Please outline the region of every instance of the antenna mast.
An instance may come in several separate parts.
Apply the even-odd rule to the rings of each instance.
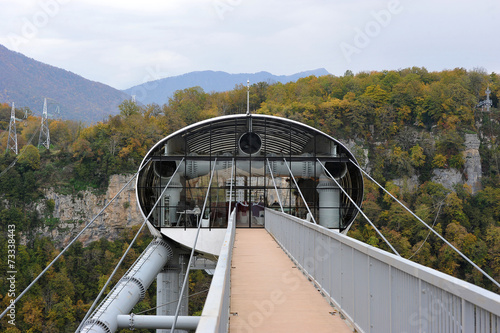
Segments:
[[[41,125],[39,139],[38,147],[43,146],[47,149],[51,148],[50,147],[50,136],[48,123],[47,102],[45,97],[44,99],[43,113],[42,116]]]
[[[12,150],[17,156],[18,152],[17,136],[16,127],[15,108],[14,101],[12,104],[11,117],[9,125],[9,134],[7,144],[7,151]]]
[[[249,97],[249,80],[247,80],[247,113],[245,114],[250,115]]]

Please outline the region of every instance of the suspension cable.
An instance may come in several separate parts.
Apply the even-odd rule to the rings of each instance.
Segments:
[[[197,232],[192,249],[187,267],[186,272],[180,294],[179,301],[178,301],[171,330],[170,331],[171,333],[175,332],[175,329],[182,301],[182,296],[184,293],[187,283],[189,279],[189,274],[190,268],[194,254],[198,239],[202,223],[201,224],[203,216],[210,193],[211,186],[214,173],[217,163],[217,158],[214,159],[214,165],[212,169],[208,186],[203,207],[199,219],[197,228]]]
[[[79,332],[91,313],[95,306],[107,287],[109,283],[118,269],[121,264],[128,253],[132,246],[135,242],[138,236],[146,224],[146,220],[145,220],[135,235],[133,239],[126,250],[110,276],[101,290],[99,294],[95,300],[94,301],[91,307],[87,312],[85,316],[82,320],[79,326],[75,332]],[[122,287],[122,290],[125,286],[125,283]],[[91,327],[95,325],[93,322]]]
[[[278,200],[282,213],[284,213],[284,209],[282,203],[277,187],[273,173],[272,169],[271,168],[270,163],[268,158],[266,158],[268,168],[269,168],[270,173],[273,183],[278,199]]]
[[[103,212],[121,193],[131,182],[142,170],[149,161],[149,159],[139,170],[122,188],[101,210],[71,241],[52,261],[26,288],[0,315],[0,319],[3,318],[10,308],[14,306],[18,301],[50,268],[69,248],[94,222]]]
[[[308,205],[301,191],[291,170],[285,158],[283,158],[283,159],[288,170],[292,179],[293,179],[295,185],[306,207],[312,219],[315,224],[318,224],[315,219],[311,211],[310,210]]]
[[[132,246],[135,242],[138,236],[146,224],[146,223],[158,204],[161,200],[163,196],[171,182],[174,176],[177,172],[184,159],[183,158],[177,167],[174,173],[170,178],[167,184],[160,195],[158,199],[155,203],[148,215],[144,220],[141,226],[138,231],[126,250],[120,260],[115,267],[112,273],[100,291],[100,292],[94,301],[91,307],[87,312],[76,331],[77,332],[80,330],[92,312],[96,305],[99,300],[109,284],[128,253]],[[122,289],[126,286],[123,284]]]
[[[379,235],[392,250],[395,254],[401,257],[401,256],[398,252],[390,243],[378,229],[355,202],[348,194],[345,190],[331,174],[324,165],[318,158],[317,160],[331,179],[333,179],[336,184],[356,208],[369,223],[375,230]]]
[[[229,207],[228,215],[229,217],[231,213],[232,203],[233,185],[234,184],[232,183],[236,181],[235,176],[235,160],[233,157],[232,161],[231,176],[230,190]]]
[[[352,165],[353,164],[361,171],[372,181],[377,185],[383,190],[406,210],[416,218],[420,222],[423,224],[432,232],[456,252],[464,259],[480,272],[491,281],[498,287],[500,288],[500,283],[494,279],[484,271],[477,265],[454,246],[449,242],[442,236],[421,219],[394,196],[376,181],[366,172],[359,166],[351,160]]]

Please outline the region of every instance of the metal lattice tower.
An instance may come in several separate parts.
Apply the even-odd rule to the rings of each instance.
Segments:
[[[43,146],[47,149],[51,148],[50,147],[50,136],[48,123],[47,102],[45,97],[44,102],[41,124],[38,147]]]
[[[481,107],[482,107],[482,110],[487,112],[488,114],[491,110],[492,102],[490,98],[491,91],[489,87],[489,85],[486,91],[485,90],[486,96],[486,100],[482,101],[476,106]]]
[[[12,150],[17,156],[18,152],[17,136],[16,127],[15,108],[14,101],[12,104],[11,117],[9,125],[9,134],[7,144],[7,151]]]

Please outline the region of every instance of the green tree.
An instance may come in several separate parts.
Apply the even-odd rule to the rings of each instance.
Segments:
[[[131,100],[124,100],[118,107],[120,111],[120,115],[124,117],[128,117],[132,115],[135,115],[140,113],[140,108],[136,102]]]
[[[188,88],[181,90],[176,91],[173,96],[174,97],[169,98],[168,104],[168,108],[181,116],[187,124],[191,124],[196,122],[202,120],[202,112],[206,105],[207,99],[207,95],[202,88],[197,86],[197,87]]]
[[[39,169],[40,165],[40,154],[38,149],[32,145],[27,145],[21,149],[18,162],[20,165],[26,169],[36,170]]]

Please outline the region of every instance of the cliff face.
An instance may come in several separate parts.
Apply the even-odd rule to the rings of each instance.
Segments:
[[[69,195],[62,195],[57,193],[52,189],[46,190],[45,194],[46,200],[53,199],[55,206],[54,205],[53,218],[57,221],[56,225],[50,226],[46,226],[40,231],[43,236],[48,236],[53,239],[57,246],[64,246],[97,215],[102,208],[109,202],[130,179],[133,175],[113,175],[110,179],[109,186],[105,195],[98,196],[90,191],[85,191],[79,192],[77,196]],[[102,214],[98,216],[92,226],[87,229],[79,239],[84,245],[102,238],[106,238],[110,240],[115,240],[123,230],[142,223],[143,219],[137,204],[135,192],[135,181],[132,181],[112,203],[106,208]]]
[[[96,216],[99,212],[118,192],[129,180],[133,175],[112,175],[105,195],[97,195],[88,190],[80,192],[76,196],[59,194],[52,189],[46,189],[45,194],[45,200],[54,200],[54,210],[52,215],[54,223],[47,225],[37,233],[53,239],[57,246],[64,246],[88,223]],[[135,190],[135,181],[132,181],[102,214],[98,216],[93,224],[79,239],[84,245],[102,238],[113,240],[117,238],[123,230],[142,223],[143,219],[137,204]],[[463,153],[465,164],[463,173],[456,169],[434,169],[432,180],[452,190],[455,185],[465,183],[471,187],[473,194],[481,189],[481,161],[479,153],[479,137],[475,134],[465,134],[465,149]],[[357,155],[359,162],[366,171],[370,172],[370,162],[368,158],[368,150],[360,147],[352,141],[347,141],[346,146]],[[418,188],[418,178],[415,174],[412,178],[393,180],[396,185],[411,191]],[[41,214],[45,204],[41,203],[36,207]]]
[[[465,150],[463,151],[464,167],[463,175],[459,170],[451,168],[449,169],[434,169],[433,174],[432,181],[441,184],[448,189],[453,190],[453,187],[458,184],[467,184],[471,189],[473,194],[474,194],[481,190],[481,185],[480,181],[482,176],[482,170],[480,154],[479,152],[480,140],[477,134],[465,134]]]

